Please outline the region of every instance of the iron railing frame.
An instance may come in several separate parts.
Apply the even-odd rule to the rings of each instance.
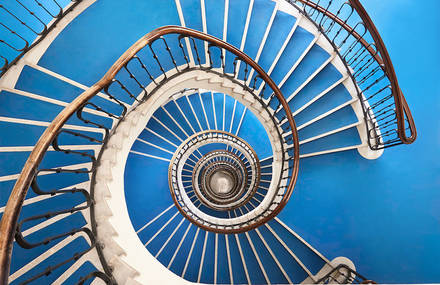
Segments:
[[[357,89],[362,108],[367,129],[367,139],[370,149],[375,150],[383,149],[403,144],[411,144],[417,139],[417,131],[412,114],[398,82],[394,67],[387,49],[382,38],[372,20],[359,0],[352,0],[342,1],[340,6],[331,5],[338,1],[332,0],[285,0],[311,21],[333,46],[338,55],[343,61],[350,76]],[[375,119],[371,106],[368,105],[368,98],[364,98],[358,83],[352,73],[350,65],[341,54],[339,48],[331,39],[330,31],[326,31],[323,26],[327,19],[331,21],[330,28],[339,25],[338,36],[343,29],[347,32],[347,36],[344,40],[345,43],[351,35],[355,39],[354,46],[351,46],[350,52],[359,44],[368,52],[382,70],[389,81],[393,99],[394,99],[394,110],[396,119],[397,129],[388,131],[385,133],[380,133],[380,129]],[[346,19],[342,19],[338,17],[340,10],[347,4],[353,9]],[[356,26],[352,27],[347,23],[354,13],[362,20]],[[391,136],[394,130],[397,134],[398,138],[385,141],[383,136]],[[366,28],[365,33],[359,34],[356,30],[359,24]],[[374,41],[370,44],[366,38],[369,34]],[[319,6],[320,2],[327,2],[326,6]],[[330,8],[332,7],[337,7],[331,11]],[[409,129],[410,135],[405,132]]]
[[[56,15],[52,15],[52,20],[48,23],[43,23],[44,27],[42,31],[35,33],[37,37],[31,43],[13,29],[13,27],[9,27],[5,25],[0,22],[3,27],[21,39],[25,42],[25,46],[20,49],[15,48],[12,45],[1,39],[0,38],[0,42],[8,46],[19,53],[15,58],[10,61],[5,57],[3,57],[0,53],[0,57],[4,60],[4,64],[0,69],[0,78],[14,65],[29,51],[37,45],[54,29],[61,20],[63,18],[78,6],[83,0],[71,0],[70,4],[63,8],[60,8],[60,12]],[[17,19],[22,26],[27,24],[21,20],[15,15],[9,9],[7,13],[8,13]],[[36,1],[38,6],[39,6],[46,10],[45,6],[40,1]],[[8,9],[3,6],[5,5],[0,4],[0,9]],[[19,3],[24,7],[26,6],[18,0],[15,0]],[[60,7],[56,0],[51,0],[55,3]],[[35,12],[31,12],[35,14],[30,14],[36,17]]]
[[[345,264],[339,264],[331,270],[321,278],[314,283],[317,284],[378,284],[373,281],[368,279],[351,268]],[[342,276],[342,280],[337,279]]]

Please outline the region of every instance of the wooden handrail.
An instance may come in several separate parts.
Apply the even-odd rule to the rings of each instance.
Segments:
[[[349,25],[344,21],[323,7],[310,0],[296,0],[318,11],[334,21],[360,42],[362,45],[372,56],[383,69],[389,79],[392,88],[395,105],[398,128],[398,135],[401,141],[405,144],[411,144],[417,139],[417,132],[413,117],[406,100],[399,86],[395,70],[388,52],[382,39],[376,27],[360,1],[361,0],[348,0],[350,6],[354,9],[361,19],[365,27],[369,32],[375,43],[376,50],[358,33]],[[409,129],[411,133],[409,137],[406,135],[406,131],[405,115],[409,125]]]
[[[352,6],[358,14],[375,42],[376,47],[382,57],[383,66],[392,86],[395,101],[398,126],[398,134],[403,143],[410,144],[414,142],[417,137],[417,133],[413,117],[402,91],[399,86],[395,70],[388,52],[382,39],[376,27],[363,6],[362,5],[359,0],[349,0]],[[405,130],[405,115],[407,117],[411,134],[410,138],[407,136]]]
[[[286,112],[286,116],[292,132],[294,150],[292,175],[284,197],[277,208],[264,221],[277,215],[287,203],[293,192],[293,189],[297,179],[299,162],[299,144],[296,126],[289,106],[281,92],[277,86],[273,81],[259,65],[243,52],[229,44],[219,39],[201,32],[178,26],[165,26],[154,30],[144,36],[134,44],[115,62],[104,76],[95,84],[84,92],[63,109],[51,123],[39,139],[24,166],[11,193],[4,212],[0,225],[0,284],[7,284],[8,280],[10,263],[15,231],[22,206],[33,178],[49,146],[68,119],[85,103],[98,93],[99,91],[107,86],[126,63],[143,48],[147,45],[153,42],[162,36],[169,34],[176,34],[188,36],[211,42],[220,47],[238,56],[245,62],[255,70],[272,90]]]

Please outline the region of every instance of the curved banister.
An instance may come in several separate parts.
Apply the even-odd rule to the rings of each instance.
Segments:
[[[289,126],[292,131],[293,144],[294,148],[293,158],[292,174],[284,196],[279,205],[265,220],[269,219],[277,215],[286,204],[290,197],[297,179],[299,162],[299,145],[296,127],[293,117],[288,104],[277,86],[273,81],[259,65],[243,52],[227,43],[212,36],[190,29],[178,26],[166,26],[154,30],[140,39],[127,50],[123,54],[112,66],[104,76],[95,84],[85,91],[60,112],[59,114],[52,122],[39,139],[24,166],[11,193],[2,218],[0,226],[0,284],[7,284],[14,236],[20,212],[28,190],[37,171],[38,167],[50,145],[69,118],[82,107],[89,100],[101,90],[105,88],[109,85],[120,70],[144,47],[150,44],[161,37],[168,34],[177,34],[192,37],[209,42],[234,54],[251,67],[258,73],[261,78],[272,90],[279,101],[281,106],[286,110],[286,116]]]
[[[375,43],[377,49],[382,57],[382,62],[379,62],[383,67],[390,80],[392,87],[396,92],[393,92],[395,102],[399,129],[398,130],[399,136],[403,143],[410,144],[414,142],[417,137],[417,133],[413,117],[402,91],[399,86],[395,70],[388,52],[382,39],[376,27],[363,6],[362,5],[359,0],[348,0],[356,11],[362,20],[367,29],[370,33]],[[406,134],[405,114],[408,121],[411,134],[408,138]]]
[[[368,43],[365,39],[363,35],[361,35],[345,21],[327,9],[319,5],[320,0],[316,3],[310,0],[293,0],[316,10],[335,22],[339,25],[357,40],[370,54],[382,68],[389,79],[393,93],[398,128],[397,133],[402,143],[407,144],[413,143],[417,137],[417,130],[410,110],[402,91],[399,86],[395,70],[388,52],[382,39],[376,27],[360,1],[361,0],[348,0],[349,5],[356,11],[366,29],[370,34],[375,44]],[[406,131],[406,121],[407,121],[410,132],[410,136],[407,136]],[[329,7],[331,4],[331,0],[328,5]],[[292,1],[286,0],[290,3]]]

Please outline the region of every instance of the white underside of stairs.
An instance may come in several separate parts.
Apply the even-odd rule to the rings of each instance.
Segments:
[[[345,66],[341,58],[337,56],[331,44],[324,36],[320,34],[316,27],[313,23],[306,19],[290,4],[283,0],[272,0],[279,5],[279,10],[301,19],[299,26],[303,28],[314,35],[318,35],[318,39],[315,43],[318,45],[334,57],[331,63],[343,76],[348,76]],[[362,122],[356,126],[361,139],[361,146],[357,147],[357,149],[360,155],[367,159],[377,159],[382,155],[384,150],[373,151],[369,148],[366,134],[367,132],[367,128],[365,124],[364,117],[361,104],[358,99],[357,92],[357,87],[352,80],[344,80],[342,83],[354,100],[350,105],[353,109],[359,122]]]
[[[96,175],[95,196],[97,210],[98,234],[102,243],[106,245],[104,251],[107,261],[112,265],[111,257],[117,256],[117,260],[133,268],[134,272],[118,272],[120,266],[112,266],[115,271],[115,278],[119,281],[123,281],[127,273],[139,282],[145,284],[151,282],[163,282],[167,283],[179,281],[183,281],[159,262],[146,248],[140,240],[132,226],[125,200],[124,185],[124,175],[125,165],[132,146],[138,136],[142,132],[155,111],[169,101],[174,94],[186,88],[195,87],[211,90],[228,94],[242,103],[255,114],[265,128],[272,146],[274,159],[273,168],[273,177],[279,177],[282,168],[280,142],[274,125],[270,118],[261,115],[262,107],[258,107],[259,103],[244,92],[240,86],[233,83],[228,79],[211,74],[208,77],[204,71],[194,70],[181,75],[168,82],[158,90],[145,102],[129,113],[124,121],[116,128],[103,152],[101,162]],[[269,202],[271,197],[270,193],[275,193],[279,181],[271,181],[268,193],[262,203]],[[250,216],[258,215],[257,211],[253,211],[235,219],[246,219]],[[202,216],[210,217],[194,208]],[[148,268],[144,264],[149,264]]]

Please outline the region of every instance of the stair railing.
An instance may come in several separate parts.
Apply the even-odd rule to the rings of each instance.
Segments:
[[[357,272],[348,266],[344,264],[340,264],[335,267],[324,276],[315,282],[315,284],[378,284],[373,281],[368,279]]]
[[[358,95],[362,105],[364,116],[367,126],[367,133],[369,146],[373,151],[402,144],[411,144],[417,139],[417,132],[413,117],[402,91],[401,91],[391,59],[383,41],[376,27],[359,0],[319,0],[315,1],[307,0],[285,0],[295,7],[303,14],[315,23],[321,33],[327,37],[346,64],[347,70],[358,89]]]
[[[197,70],[219,74],[240,83],[243,89],[250,92],[255,91],[257,83],[265,82],[265,88],[259,94],[259,100],[272,120],[277,123],[278,136],[282,139],[283,167],[283,178],[285,190],[280,201],[275,205],[271,214],[260,221],[261,224],[277,215],[286,204],[291,196],[298,175],[299,155],[299,145],[296,127],[289,106],[277,86],[258,64],[240,50],[212,36],[187,28],[176,26],[166,26],[154,30],[140,39],[121,56],[98,82],[78,96],[58,114],[39,139],[24,166],[9,197],[0,225],[0,284],[7,284],[14,237],[18,245],[25,248],[33,248],[48,244],[61,238],[81,233],[89,237],[90,248],[82,252],[75,253],[72,257],[30,278],[32,280],[51,273],[53,269],[79,258],[93,248],[97,250],[104,272],[90,272],[81,282],[89,278],[97,277],[112,282],[112,273],[102,253],[102,248],[96,228],[94,194],[94,184],[96,171],[103,150],[113,130],[125,117],[130,107],[132,111],[141,103],[145,101],[166,82],[186,72]],[[42,220],[89,210],[92,229],[82,225],[33,243],[26,240],[22,233],[23,224],[31,221]],[[19,224],[20,213],[30,186],[37,195],[55,196],[60,194],[67,195],[82,195],[83,204],[22,219]],[[90,191],[75,188],[56,190],[43,190],[39,183],[42,171],[59,175],[82,175],[91,174]],[[71,156],[80,157],[86,161],[86,165],[74,169],[67,167],[46,167],[43,160],[51,145],[54,151]],[[62,147],[63,136],[71,136],[97,145],[99,154]],[[78,123],[101,130],[101,137],[90,135],[86,132],[69,130],[68,122]]]
[[[220,233],[235,233],[247,231],[264,223],[263,219],[270,215],[273,209],[276,209],[279,201],[283,196],[283,191],[286,185],[282,184],[283,177],[289,167],[288,163],[284,164],[284,168],[276,178],[277,186],[276,190],[269,198],[271,202],[264,205],[260,202],[255,208],[248,203],[258,189],[261,176],[260,165],[257,155],[245,141],[235,135],[219,130],[208,130],[196,134],[188,138],[175,152],[170,164],[169,179],[171,194],[175,204],[184,217],[205,230]],[[237,190],[241,188],[238,195],[232,195],[231,199],[216,201],[214,195],[204,195],[208,189],[206,179],[199,177],[209,170],[225,162],[220,158],[225,156],[230,158],[236,165],[229,164],[233,169],[232,173],[243,173],[240,184],[236,184]],[[196,200],[182,198],[188,197],[186,188],[182,186],[184,181],[179,167],[187,163],[187,154],[205,146],[209,144],[220,144],[234,150],[233,153],[217,150],[202,156],[196,163],[193,168],[189,167],[185,168],[185,173],[191,172],[193,186],[190,190]],[[243,215],[237,221],[232,213],[229,218],[222,218],[214,214],[225,214],[224,210],[231,210],[239,208]],[[246,218],[242,217],[250,212],[241,208],[246,205],[255,210]],[[220,208],[220,212],[212,212],[213,208],[216,210]],[[205,213],[204,209],[209,211]]]
[[[35,0],[29,1],[15,0],[11,0],[4,4],[0,4],[0,13],[2,13],[4,18],[0,22],[0,30],[9,35],[0,39],[0,44],[3,49],[0,53],[0,58],[3,62],[0,69],[0,77],[27,52],[44,39],[49,32],[54,29],[60,20],[74,9],[83,0],[71,0],[69,4],[64,7],[56,0]]]

